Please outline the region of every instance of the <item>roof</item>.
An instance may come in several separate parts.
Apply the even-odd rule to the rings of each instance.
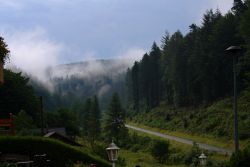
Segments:
[[[69,144],[73,146],[82,146],[82,145],[78,143],[63,135],[57,132],[53,131],[51,132],[50,132],[44,135],[44,137],[51,138],[61,141],[67,144]]]

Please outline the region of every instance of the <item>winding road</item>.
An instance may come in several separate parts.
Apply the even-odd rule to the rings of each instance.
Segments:
[[[182,143],[190,145],[194,145],[193,144],[194,141],[189,139],[181,138],[165,134],[154,131],[148,130],[141,128],[129,125],[126,124],[125,126],[130,129],[131,129],[142,132],[152,135],[153,135],[167,139],[176,141]],[[223,154],[231,155],[232,153],[232,151],[227,149],[222,148],[210,145],[202,143],[196,142],[199,146],[199,147],[207,150],[211,152],[215,152]]]

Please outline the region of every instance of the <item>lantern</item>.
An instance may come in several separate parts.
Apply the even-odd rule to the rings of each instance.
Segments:
[[[118,156],[118,152],[120,148],[116,146],[116,144],[112,141],[113,142],[109,145],[108,149],[107,147],[106,149],[108,156],[109,159],[112,163],[112,167],[115,167],[115,161],[117,160]]]

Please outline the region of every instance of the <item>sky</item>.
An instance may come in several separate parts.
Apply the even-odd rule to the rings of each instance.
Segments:
[[[184,34],[188,32],[188,26],[193,23],[200,24],[204,13],[209,9],[219,9],[224,15],[232,6],[234,0],[41,0],[0,0],[0,34],[5,40],[8,45],[11,52],[9,64],[14,65],[26,71],[34,71],[39,68],[43,70],[49,66],[60,64],[97,59],[122,58],[139,59],[144,53],[149,51],[153,42],[156,41],[160,46],[160,40],[166,31],[173,33],[178,30]]]

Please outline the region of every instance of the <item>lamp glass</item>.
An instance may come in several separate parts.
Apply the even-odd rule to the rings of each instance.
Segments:
[[[106,149],[108,156],[109,160],[112,161],[116,161],[118,157],[118,152],[120,148],[115,145],[116,144],[112,142],[109,146],[107,149],[106,147]]]

